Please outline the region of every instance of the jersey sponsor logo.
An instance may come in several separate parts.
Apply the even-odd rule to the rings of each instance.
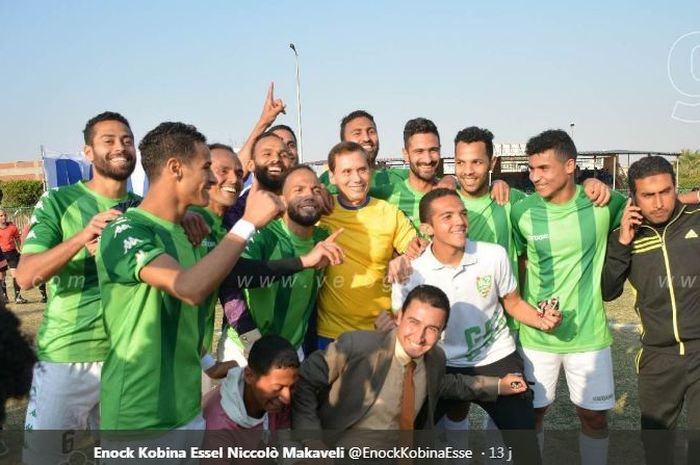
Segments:
[[[126,230],[131,229],[131,226],[128,224],[118,224],[115,228],[114,238],[115,238],[121,233]]]
[[[204,239],[201,244],[204,248],[209,249],[213,249],[217,244],[216,242],[210,239]]]
[[[532,241],[539,241],[548,240],[549,238],[549,234],[541,234],[537,235],[530,235],[529,238]]]
[[[686,239],[691,239],[698,238],[698,236],[696,232],[692,229],[690,229],[684,237]]]
[[[477,276],[476,281],[476,286],[479,293],[483,298],[487,297],[489,293],[492,286],[493,278],[491,274],[486,276]]]
[[[125,254],[131,249],[135,246],[143,242],[143,240],[137,238],[129,237],[128,238],[124,240],[123,245]]]

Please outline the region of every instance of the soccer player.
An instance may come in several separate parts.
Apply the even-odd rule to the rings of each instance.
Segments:
[[[354,142],[362,146],[368,155],[370,168],[372,171],[371,176],[370,191],[377,187],[404,181],[408,176],[408,170],[400,168],[377,168],[376,161],[379,150],[379,137],[376,124],[372,115],[363,110],[356,110],[343,117],[340,126],[340,138],[341,142]],[[338,188],[331,182],[330,175],[331,170],[329,165],[329,170],[323,173],[320,177],[321,182],[326,186],[330,193],[334,195],[338,194]]]
[[[311,254],[315,247],[322,256],[322,260],[315,260],[312,267],[304,263],[305,270],[295,274],[291,280],[285,279],[255,288],[249,287],[244,290],[245,302],[238,305],[245,305],[247,312],[231,324],[236,331],[227,334],[240,349],[240,353],[234,358],[244,365],[245,344],[251,344],[250,336],[271,335],[281,336],[290,341],[299,354],[300,359],[304,358],[302,347],[315,304],[325,265],[339,265],[342,260],[342,250],[333,242],[341,231],[337,231],[331,238],[327,230],[316,226],[321,216],[323,202],[322,187],[314,171],[306,165],[296,165],[286,176],[283,188],[283,197],[287,208],[282,218],[275,220],[257,234],[243,253],[244,258],[265,261],[302,257],[303,263],[318,254]]]
[[[608,438],[606,412],[615,405],[614,383],[610,348],[612,340],[603,306],[600,283],[608,233],[618,224],[624,200],[620,193],[613,192],[610,203],[604,208],[596,207],[574,181],[577,151],[569,135],[564,130],[548,130],[530,139],[526,147],[530,177],[537,192],[512,207],[511,216],[516,244],[527,272],[523,296],[533,306],[556,302],[562,314],[562,323],[549,334],[521,325],[519,336],[525,362],[525,378],[534,381],[534,402],[538,432],[542,430],[542,424],[547,407],[554,401],[556,385],[561,367],[565,370],[571,400],[575,405],[581,424],[580,447],[582,464],[604,464],[607,460]]]
[[[93,165],[93,178],[89,181],[49,190],[43,194],[34,209],[30,229],[25,239],[16,277],[21,288],[28,289],[43,282],[48,283],[49,298],[37,337],[39,362],[35,368],[25,425],[26,430],[73,429],[97,428],[100,378],[101,368],[110,346],[103,326],[98,281],[93,254],[97,239],[106,225],[120,214],[113,206],[123,201],[138,197],[127,192],[127,180],[135,167],[136,157],[132,133],[128,121],[118,113],[104,112],[89,120],[84,129],[84,154]],[[40,444],[29,437],[23,460],[30,462],[60,458],[61,445]]]
[[[392,292],[392,308],[397,312],[410,291],[418,285],[429,284],[444,290],[451,304],[450,316],[441,343],[447,358],[447,372],[500,377],[512,372],[523,373],[523,360],[516,350],[515,342],[507,327],[504,310],[519,320],[539,330],[550,331],[561,321],[557,311],[549,309],[540,316],[537,311],[525,302],[520,296],[507,253],[500,245],[466,240],[468,227],[467,212],[458,193],[451,189],[440,188],[425,194],[420,203],[420,218],[424,232],[433,239],[431,244],[422,255],[412,262],[413,271],[407,283],[394,285]],[[514,446],[516,463],[538,463],[540,459],[534,432],[535,423],[531,391],[522,395],[498,398],[495,402],[477,402],[492,417],[499,428],[505,430],[532,430],[532,437],[520,441],[508,436],[507,443]],[[446,412],[456,410],[466,416],[470,404],[444,401],[440,406],[436,419]]]
[[[281,201],[272,193],[254,188],[250,192],[251,206],[240,220],[212,251],[201,257],[201,249],[192,247],[179,224],[191,205],[206,206],[209,200],[209,190],[215,182],[205,137],[192,126],[181,123],[162,123],[146,135],[139,146],[150,188],[139,208],[131,208],[105,229],[96,254],[105,325],[109,338],[109,351],[103,367],[101,393],[101,428],[109,430],[134,429],[202,429],[200,382],[200,360],[208,310],[208,297],[229,273],[250,237],[281,211]]]
[[[331,181],[337,186],[339,193],[336,198],[336,207],[330,215],[321,217],[321,226],[326,226],[333,232],[343,229],[343,234],[337,237],[337,243],[346,254],[343,264],[328,268],[319,296],[318,305],[318,344],[321,349],[345,331],[356,329],[373,329],[375,320],[381,311],[390,309],[390,289],[384,282],[387,271],[387,265],[395,251],[402,255],[416,236],[416,232],[404,214],[396,207],[382,200],[368,196],[371,172],[367,154],[363,147],[353,142],[341,142],[331,149],[328,158]]]
[[[8,268],[12,278],[14,295],[14,302],[17,304],[23,304],[28,302],[22,297],[20,288],[15,277],[16,268],[20,257],[19,247],[21,236],[17,226],[8,220],[7,213],[5,209],[0,208],[0,251],[6,260],[8,265],[0,267],[0,282],[5,303],[9,303],[5,280]]]

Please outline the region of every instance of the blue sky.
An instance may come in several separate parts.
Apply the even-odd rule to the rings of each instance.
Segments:
[[[194,123],[211,140],[241,145],[259,115],[268,82],[275,80],[277,95],[287,102],[287,115],[279,120],[296,128],[294,61],[288,42],[295,42],[300,52],[305,160],[323,159],[337,139],[341,116],[359,107],[372,112],[378,123],[383,157],[400,155],[402,127],[407,120],[421,115],[433,119],[441,131],[444,155],[452,155],[452,139],[458,130],[469,125],[488,127],[496,134],[496,142],[518,143],[547,128],[575,126],[575,140],[580,150],[607,149],[641,149],[673,151],[685,148],[700,149],[700,107],[687,107],[683,118],[671,117],[677,101],[693,104],[700,103],[700,34],[690,35],[675,48],[669,80],[669,53],[674,42],[685,34],[700,31],[700,2],[550,2],[386,1],[322,2],[164,1],[0,1],[0,113],[0,157],[1,161],[38,158],[41,143],[51,152],[78,152],[82,147],[81,131],[87,119],[106,109],[122,112],[131,122],[137,140],[163,120]]]

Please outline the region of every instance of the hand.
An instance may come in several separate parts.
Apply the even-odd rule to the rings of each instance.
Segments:
[[[106,225],[121,215],[122,211],[111,209],[104,212],[99,213],[92,217],[89,223],[81,232],[84,245],[87,245],[101,235],[102,232]]]
[[[412,260],[419,257],[425,250],[428,246],[430,242],[427,240],[416,236],[408,245],[405,254],[408,258]]]
[[[285,113],[286,106],[282,100],[274,98],[274,82],[271,82],[268,89],[260,119],[261,122],[267,127],[272,125],[279,114]]]
[[[394,318],[392,314],[387,311],[383,310],[379,314],[375,320],[374,325],[376,329],[383,332],[387,332],[392,330],[396,327],[396,323]]]
[[[524,379],[521,374],[513,374],[511,373],[499,379],[499,391],[501,396],[506,396],[513,395],[525,392],[528,388],[527,383]]]
[[[204,372],[212,379],[221,379],[225,378],[229,370],[233,368],[238,366],[237,362],[233,360],[229,361],[218,362],[206,371]]]
[[[242,219],[246,220],[252,223],[257,229],[261,229],[271,221],[280,215],[285,209],[285,205],[282,199],[274,193],[260,188],[256,183],[254,183],[247,198],[245,210]]]
[[[611,190],[606,184],[599,180],[594,178],[589,178],[583,181],[584,192],[594,205],[600,207],[607,205],[609,203],[611,196]]]
[[[621,244],[626,246],[631,244],[635,237],[637,228],[641,225],[643,218],[640,208],[632,204],[632,199],[628,199],[626,206],[624,210],[620,225],[619,240]]]
[[[321,215],[330,215],[333,211],[335,206],[335,202],[333,197],[331,193],[327,190],[325,186],[321,185],[321,194],[323,202],[321,208]]]
[[[544,309],[544,313],[540,313],[540,320],[539,329],[545,332],[551,331],[557,327],[561,322],[562,320],[562,315],[560,311],[555,308],[552,304],[548,304]]]
[[[320,269],[330,265],[340,265],[344,259],[344,252],[341,247],[336,244],[335,239],[344,231],[343,227],[335,232],[323,241],[319,242],[309,253],[301,257],[302,265],[305,268],[311,268]]]
[[[507,204],[509,200],[510,190],[508,183],[502,180],[496,180],[492,182],[491,191],[491,197],[495,200],[497,204],[502,205]]]
[[[190,242],[194,246],[198,246],[206,236],[210,234],[211,230],[201,215],[195,212],[187,211],[183,219],[181,224]]]
[[[411,266],[410,259],[405,255],[401,255],[391,260],[388,264],[387,279],[388,283],[396,283],[401,284],[406,282],[409,278],[413,271]]]
[[[444,175],[433,188],[433,190],[439,188],[446,188],[452,190],[457,190],[458,183],[454,175]]]

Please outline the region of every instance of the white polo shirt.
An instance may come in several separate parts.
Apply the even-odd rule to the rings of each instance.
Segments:
[[[446,355],[448,367],[467,367],[488,365],[501,359],[515,351],[516,347],[507,325],[504,310],[498,299],[516,290],[516,282],[506,250],[497,244],[468,240],[461,263],[454,267],[439,262],[432,252],[432,245],[418,258],[412,262],[413,273],[405,284],[394,284],[392,288],[392,308],[396,311],[400,309],[408,293],[415,287],[422,284],[429,284],[437,287],[444,291],[448,297],[451,305],[450,315],[441,343]]]

